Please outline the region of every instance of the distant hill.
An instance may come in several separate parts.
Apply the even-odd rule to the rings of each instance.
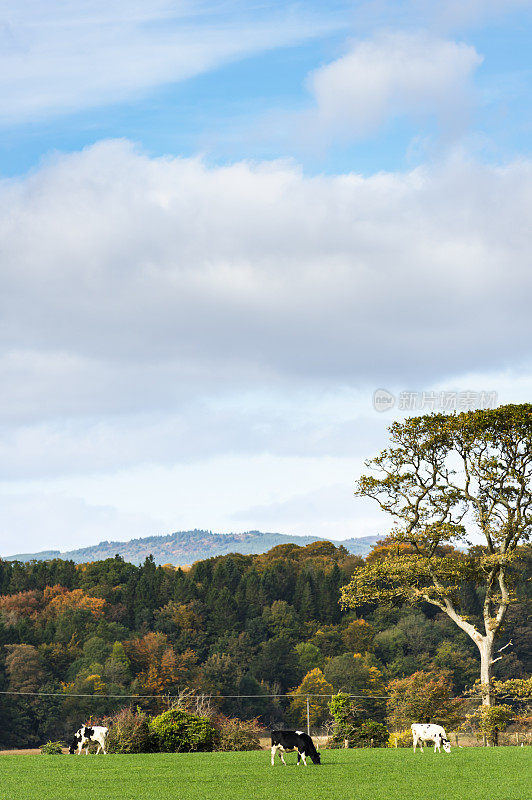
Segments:
[[[5,560],[13,561],[48,560],[55,558],[70,559],[78,563],[98,561],[113,557],[117,554],[127,561],[137,565],[143,563],[147,556],[152,555],[157,564],[187,565],[196,561],[233,552],[244,554],[260,554],[279,544],[291,543],[303,546],[315,541],[324,541],[323,537],[309,536],[296,536],[277,533],[264,533],[256,531],[223,534],[200,530],[174,532],[170,534],[133,539],[126,542],[115,542],[103,541],[97,545],[64,552],[56,551],[45,551],[4,556]],[[328,540],[337,546],[343,545],[349,552],[362,556],[367,555],[379,537],[375,536],[366,536],[342,541]]]
[[[4,561],[13,561],[15,560],[24,562],[34,560],[51,560],[57,558],[61,558],[62,556],[61,552],[57,550],[49,550],[45,551],[40,551],[37,553],[30,553],[18,554],[14,556],[0,556]]]

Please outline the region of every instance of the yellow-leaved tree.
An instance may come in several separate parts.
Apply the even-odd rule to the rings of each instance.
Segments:
[[[291,713],[296,723],[303,725],[306,729],[307,719],[307,697],[309,710],[309,722],[311,727],[319,726],[325,722],[330,715],[329,704],[333,691],[332,685],[327,681],[319,668],[315,668],[307,673],[298,687],[294,690],[291,705]]]

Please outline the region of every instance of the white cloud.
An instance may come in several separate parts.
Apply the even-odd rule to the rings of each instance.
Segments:
[[[295,166],[281,163],[237,164],[212,169],[196,159],[146,158],[125,142],[106,142],[76,154],[60,157],[31,176],[0,185],[0,239],[3,255],[1,371],[5,390],[0,401],[3,418],[20,424],[49,418],[147,412],[177,408],[196,397],[237,393],[253,384],[258,388],[315,385],[332,387],[401,380],[432,380],[467,369],[500,368],[527,358],[528,302],[531,286],[529,255],[532,242],[528,222],[532,201],[532,163],[520,160],[500,169],[472,163],[458,157],[438,167],[371,176],[304,177]],[[504,329],[514,342],[510,352],[499,334]]]
[[[0,458],[5,497],[14,492],[2,529],[17,551],[38,545],[19,545],[20,530],[39,531],[39,514],[50,516],[41,549],[64,541],[76,525],[86,539],[117,538],[198,526],[226,530],[264,526],[339,537],[372,527],[364,515],[348,524],[350,487],[364,458],[384,447],[390,416],[371,411],[371,391],[377,386],[398,390],[441,388],[499,390],[501,403],[515,399],[516,386],[530,386],[529,337],[532,163],[521,159],[501,168],[477,164],[458,156],[441,165],[402,173],[305,177],[294,164],[268,163],[209,167],[197,159],[147,158],[125,142],[106,142],[76,154],[57,157],[34,174],[0,184],[0,244],[2,259],[0,378],[2,384]],[[335,502],[326,486],[342,485],[342,512],[326,511]],[[306,501],[315,509],[315,524],[300,514]],[[55,498],[47,513],[35,499],[43,494]]]
[[[365,394],[362,409],[358,401],[346,406],[341,416],[332,400],[318,414],[316,410],[319,400],[314,393],[306,397],[286,388],[282,404],[272,395],[255,398],[256,409],[247,408],[245,400],[224,409],[223,395],[207,403],[198,401],[183,405],[178,412],[154,412],[142,415],[127,414],[52,421],[5,428],[0,443],[0,481],[48,478],[52,480],[67,474],[101,473],[108,474],[120,469],[130,469],[139,464],[162,465],[198,463],[205,459],[236,453],[250,458],[259,453],[273,454],[277,457],[363,457],[371,448],[382,427],[371,407],[371,391]],[[304,405],[313,413],[306,419],[299,419],[298,413]]]
[[[3,3],[0,19],[0,89],[2,96],[0,122],[7,123],[29,120],[133,99],[155,87],[184,80],[217,67],[229,61],[273,48],[296,43],[338,28],[338,19],[315,13],[268,7],[257,8],[235,0],[225,4],[179,0],[152,0],[148,2],[106,3],[101,0],[73,0],[67,3],[57,0],[21,2],[9,0]]]
[[[310,117],[321,131],[327,131],[350,137],[366,136],[391,119],[407,116],[420,120],[435,117],[445,128],[453,128],[462,124],[472,102],[470,80],[482,59],[472,46],[459,42],[444,40],[424,33],[388,32],[376,34],[374,38],[354,43],[349,52],[335,61],[316,70],[309,78],[309,87],[315,99],[316,107]]]

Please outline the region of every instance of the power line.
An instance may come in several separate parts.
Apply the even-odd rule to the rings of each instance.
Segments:
[[[178,694],[87,694],[64,692],[28,692],[8,690],[0,691],[0,695],[44,697],[81,698],[106,699],[177,699],[184,697]],[[243,695],[239,694],[231,695],[222,695],[206,693],[200,693],[192,695],[188,695],[183,699],[244,699],[312,697],[318,697],[331,698],[341,694],[348,697],[358,699],[388,699],[390,695],[365,695],[340,692],[330,694],[314,693],[299,693],[294,691],[287,693]],[[527,700],[528,698],[509,694],[498,695],[499,699]],[[464,699],[474,699],[482,697],[481,693],[467,693]]]
[[[65,699],[73,697],[100,699],[182,699],[182,695],[161,694],[151,695],[146,695],[134,694],[130,695],[100,694],[81,694],[66,692],[61,693],[45,692],[33,692],[11,691],[0,691],[0,695],[6,695],[44,697],[61,697]],[[243,695],[217,695],[205,693],[201,693],[193,695],[187,695],[185,699],[248,699],[293,697],[334,697],[339,693],[328,694],[300,693],[292,692],[284,694],[265,694]],[[388,696],[364,695],[341,693],[351,698],[364,699],[388,699]]]

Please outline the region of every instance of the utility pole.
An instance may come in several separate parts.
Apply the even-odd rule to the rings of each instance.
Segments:
[[[307,733],[310,737],[310,723],[309,704],[309,697],[307,694],[306,700],[307,720]]]

